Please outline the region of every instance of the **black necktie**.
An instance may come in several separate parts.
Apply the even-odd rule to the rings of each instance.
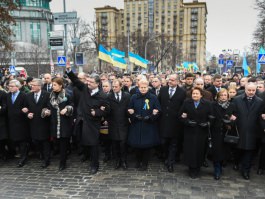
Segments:
[[[117,101],[120,101],[119,95],[120,94],[116,93],[116,97]]]

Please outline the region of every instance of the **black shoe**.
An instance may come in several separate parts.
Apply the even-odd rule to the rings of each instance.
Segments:
[[[263,175],[264,174],[264,170],[262,169],[258,169],[257,172],[258,175]]]
[[[140,171],[146,171],[147,169],[147,165],[142,165],[143,166],[138,169]]]
[[[108,162],[111,158],[109,156],[105,156],[103,159],[104,164],[105,163]]]
[[[98,169],[93,167],[93,168],[90,169],[90,174],[93,175],[97,173]]]
[[[220,174],[215,174],[214,177],[215,180],[220,180]]]
[[[250,176],[249,178],[249,173],[247,172],[242,172],[242,176],[245,180],[249,180]]]
[[[208,167],[209,167],[207,160],[206,159],[203,163],[203,167],[207,168]]]
[[[173,171],[174,173],[174,169],[173,165],[169,165],[168,168],[168,172],[172,173]]]
[[[129,169],[128,168],[128,166],[126,162],[122,162],[122,168],[125,170]]]
[[[140,162],[136,162],[135,167],[135,168],[139,169],[141,167],[141,163]]]
[[[88,157],[84,155],[83,155],[80,160],[82,162],[84,162],[88,160]]]
[[[24,161],[20,161],[17,166],[18,168],[19,166],[19,168],[24,166],[25,164],[25,162]]]
[[[121,167],[121,162],[120,161],[116,161],[115,167],[113,168],[118,169]]]
[[[63,164],[63,163],[59,165],[59,171],[61,171],[65,170],[66,166],[66,164]]]
[[[43,169],[48,167],[49,166],[49,162],[44,162],[41,164],[41,168],[43,168]]]
[[[189,172],[189,175],[191,179],[195,179],[199,176],[194,172]]]
[[[238,164],[234,164],[233,169],[233,170],[238,171],[239,169],[239,168]]]

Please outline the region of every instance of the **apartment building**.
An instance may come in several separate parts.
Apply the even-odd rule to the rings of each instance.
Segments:
[[[158,38],[163,38],[165,42],[172,42],[175,49],[174,55],[170,59],[176,59],[174,63],[179,64],[184,61],[195,62],[201,67],[205,65],[206,61],[206,38],[207,16],[207,7],[206,3],[195,0],[186,3],[182,0],[124,0],[124,9],[119,10],[114,7],[109,6],[100,8],[96,8],[97,26],[98,30],[103,30],[108,33],[104,35],[104,39],[109,47],[117,47],[117,43],[121,42],[121,38],[131,38],[128,43],[130,50],[134,51],[132,43],[136,42],[132,39],[134,35],[139,35],[148,39],[143,39],[142,42],[147,43],[149,38],[156,37],[157,42],[163,42]]]

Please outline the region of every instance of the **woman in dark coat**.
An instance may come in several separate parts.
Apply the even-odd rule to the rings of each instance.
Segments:
[[[60,171],[65,169],[66,165],[67,148],[69,144],[69,139],[72,133],[72,128],[73,120],[72,116],[73,112],[73,106],[72,102],[70,98],[65,92],[63,88],[63,79],[61,78],[56,78],[52,80],[52,84],[53,90],[50,96],[50,104],[49,104],[51,115],[51,134],[54,139],[59,142],[60,150],[60,160],[59,169]]]
[[[139,90],[140,92],[132,96],[129,105],[128,111],[130,115],[131,125],[129,131],[128,140],[128,144],[136,149],[136,156],[137,162],[136,167],[142,170],[147,170],[150,148],[159,144],[160,143],[159,136],[158,128],[156,120],[158,119],[159,112],[162,111],[157,97],[149,92],[148,89],[149,82],[143,79],[139,81]]]
[[[206,142],[208,134],[208,129],[209,115],[212,114],[210,102],[202,99],[202,89],[196,87],[192,89],[192,99],[187,99],[184,103],[180,111],[181,119],[184,124],[184,144],[183,142],[184,150],[184,159],[185,163],[189,168],[189,174],[191,178],[195,178],[199,175],[200,168],[203,164],[204,160]]]
[[[215,118],[215,119],[212,125],[211,131],[213,146],[212,150],[213,154],[214,172],[214,178],[219,181],[222,171],[222,164],[226,157],[227,151],[228,153],[227,147],[224,142],[224,136],[229,127],[230,129],[231,127],[231,121],[229,120],[233,117],[231,117],[234,112],[234,108],[233,104],[229,102],[229,95],[227,90],[222,88],[217,94],[216,96],[216,100],[218,100],[213,103],[213,114]]]
[[[0,90],[0,156],[1,154],[3,158],[6,158],[7,153],[6,155],[5,145],[8,138],[7,125],[7,111],[6,98],[7,94],[4,91]]]

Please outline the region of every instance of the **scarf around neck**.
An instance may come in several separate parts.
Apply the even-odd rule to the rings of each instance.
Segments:
[[[229,101],[225,101],[225,102],[218,101],[218,105],[222,107],[223,109],[227,109],[229,107],[230,103]]]

